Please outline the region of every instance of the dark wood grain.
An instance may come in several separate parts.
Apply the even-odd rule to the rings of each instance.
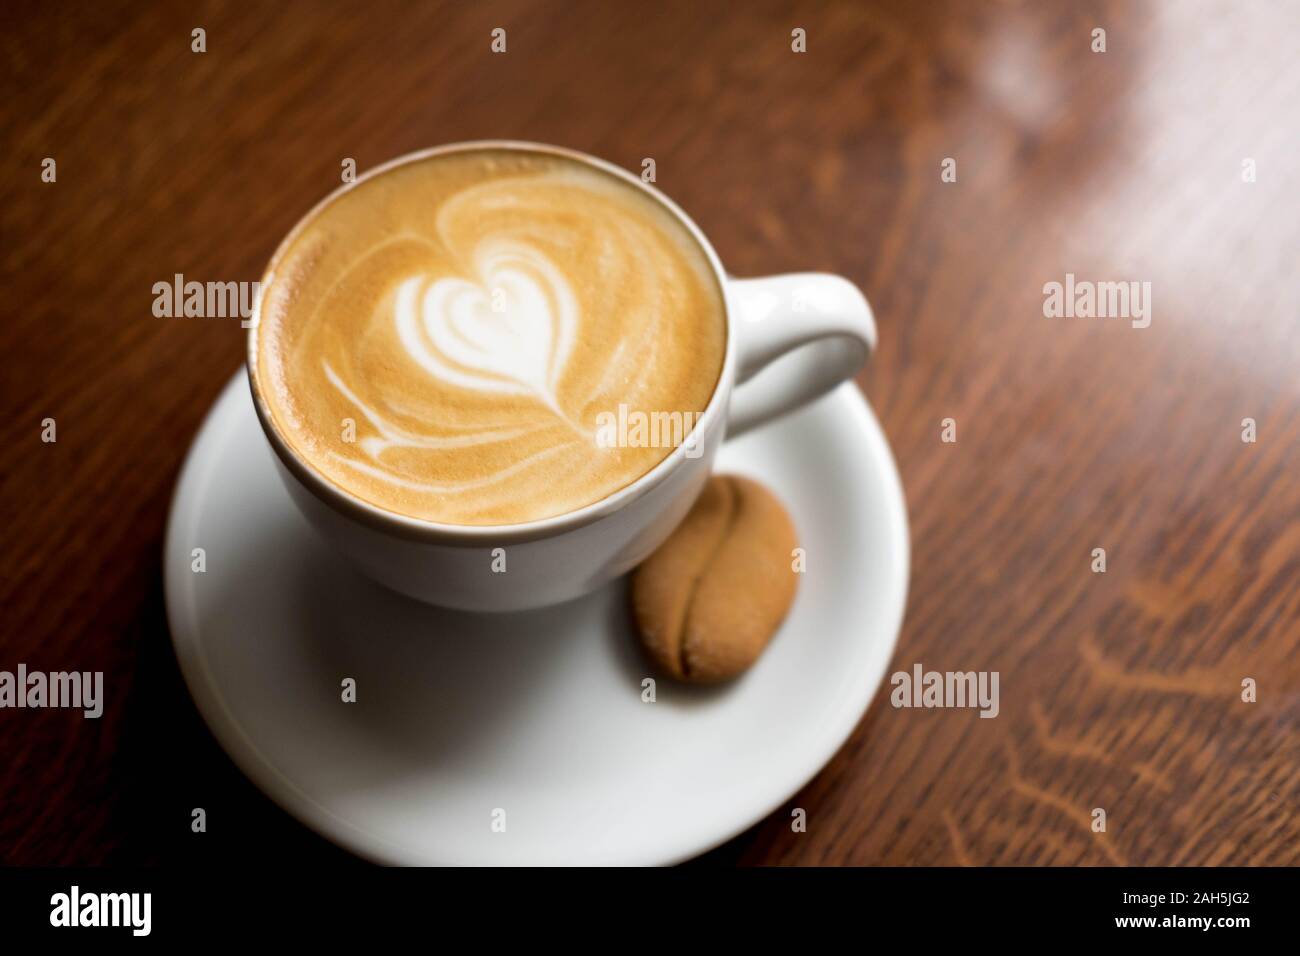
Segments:
[[[867,290],[879,316],[881,349],[862,382],[895,449],[909,502],[914,557],[907,616],[892,669],[995,670],[1001,674],[1001,715],[895,709],[881,696],[840,754],[790,805],[807,809],[807,833],[790,832],[789,806],[704,861],[803,864],[1295,864],[1300,862],[1300,119],[1300,4],[952,2],[878,4],[532,3],[4,4],[3,115],[0,536],[0,668],[105,670],[111,702],[99,722],[57,711],[0,711],[0,862],[26,864],[349,859],[278,812],[241,777],[207,735],[179,681],[162,612],[159,560],[169,496],[185,449],[212,400],[242,360],[238,321],[154,318],[151,285],[176,273],[203,280],[252,280],[295,218],[336,184],[344,156],[363,168],[427,144],[486,137],[527,138],[577,147],[634,169],[655,157],[659,184],[697,219],[737,275],[812,268],[845,273]],[[1152,282],[1153,324],[1044,318],[1042,286],[1070,272],[1087,279]],[[193,805],[224,821],[217,840],[188,832]],[[494,26],[508,28],[508,54],[488,52]],[[1107,808],[1108,832],[1090,832],[1091,808]],[[208,53],[189,52],[193,27],[207,29]],[[1259,680],[1258,703],[1240,701],[1242,678]],[[808,53],[791,53],[791,28],[807,29]],[[40,182],[44,157],[57,158],[58,183]],[[1090,31],[1107,29],[1107,53],[1090,52]],[[44,417],[57,419],[58,443],[40,442]],[[958,182],[940,182],[943,158],[958,160]],[[956,419],[958,442],[940,442],[940,421]],[[1107,549],[1107,573],[1089,570],[1094,547]],[[1258,421],[1258,442],[1240,441],[1244,417]],[[1257,182],[1242,182],[1244,158],[1256,160]]]

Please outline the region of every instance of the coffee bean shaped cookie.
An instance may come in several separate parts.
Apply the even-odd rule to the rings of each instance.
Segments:
[[[791,557],[797,542],[794,526],[781,503],[761,484],[740,476],[714,475],[688,515],[663,545],[634,571],[631,582],[632,609],[646,651],[657,665],[677,679],[710,684],[736,677],[756,660],[777,630],[793,600],[797,583]]]

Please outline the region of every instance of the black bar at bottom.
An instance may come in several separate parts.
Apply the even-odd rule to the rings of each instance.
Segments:
[[[624,942],[659,940],[701,924],[720,932],[759,936],[781,923],[794,932],[921,933],[926,943],[947,938],[1029,940],[1094,938],[1185,941],[1195,937],[1229,945],[1262,931],[1269,937],[1296,929],[1297,871],[1290,869],[956,869],[798,868],[734,870],[683,868],[672,870],[405,870],[363,869],[297,871],[250,866],[245,870],[0,869],[0,923],[6,942],[36,938],[93,944],[111,939],[214,943],[280,938],[333,945],[349,939],[376,940],[407,930],[436,946],[435,928],[476,927],[489,934],[523,932],[538,937],[614,930]]]

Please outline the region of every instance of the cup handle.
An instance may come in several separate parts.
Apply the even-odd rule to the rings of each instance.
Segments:
[[[875,348],[877,336],[873,313],[862,292],[848,279],[827,273],[796,273],[768,277],[728,280],[728,292],[735,315],[731,330],[737,338],[736,385],[732,394],[728,418],[728,437],[733,437],[798,408],[856,375]]]

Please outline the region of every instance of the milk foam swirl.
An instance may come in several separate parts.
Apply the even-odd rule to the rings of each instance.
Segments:
[[[396,168],[361,184],[330,202],[300,231],[264,284],[262,316],[256,335],[256,379],[280,431],[300,455],[337,485],[388,510],[456,525],[517,523],[574,510],[606,496],[651,469],[671,448],[601,448],[595,440],[595,417],[622,404],[647,411],[702,412],[721,368],[726,333],[721,295],[702,253],[685,227],[654,200],[614,177],[578,162],[540,154],[488,150],[433,157]]]

